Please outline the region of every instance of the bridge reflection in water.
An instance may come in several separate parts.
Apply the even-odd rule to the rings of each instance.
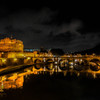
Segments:
[[[100,78],[100,72],[99,70],[95,70],[91,67],[93,67],[92,65],[90,66],[84,65],[83,67],[83,64],[79,63],[81,64],[77,63],[79,64],[75,63],[74,65],[71,61],[69,64],[67,60],[63,61],[65,60],[62,61],[61,59],[59,66],[58,64],[55,64],[49,60],[47,64],[44,65],[39,63],[35,64],[35,66],[29,67],[17,72],[8,74],[1,76],[0,77],[0,92],[4,92],[4,90],[12,89],[21,88],[23,87],[24,81],[29,75],[34,74],[34,75],[43,74],[56,75],[61,74],[65,76],[70,75],[71,77],[75,76],[73,77],[77,77],[77,78],[82,76],[83,78],[83,76],[91,78]],[[38,60],[37,62],[39,62]]]

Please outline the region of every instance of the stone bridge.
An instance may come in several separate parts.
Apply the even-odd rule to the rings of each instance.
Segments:
[[[95,56],[89,55],[91,56],[84,56],[80,57],[74,56],[75,57],[71,56],[73,57],[68,56],[64,57],[66,56],[56,57],[51,57],[45,56],[47,57],[43,56],[45,57],[32,57],[28,56],[23,58],[24,57],[20,58],[0,58],[0,67],[12,66],[16,65],[27,64],[34,64],[37,69],[41,68],[40,67],[45,65],[47,69],[48,67],[49,71],[51,69],[56,65],[57,67],[58,65],[61,70],[67,70],[74,69],[79,71],[81,70],[85,70],[90,69],[94,71],[98,71],[100,68],[100,56]]]

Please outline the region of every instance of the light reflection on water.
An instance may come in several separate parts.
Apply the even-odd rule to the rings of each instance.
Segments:
[[[81,74],[85,73],[86,78],[87,77],[91,76],[93,78],[97,78],[96,73],[100,73],[100,72],[90,71],[92,70],[87,70],[87,73],[85,70],[85,72],[83,71],[79,72],[81,71],[77,71],[73,70],[75,71],[71,70],[70,71],[66,70],[63,70],[63,71],[58,68],[60,67],[56,65],[54,68],[50,69],[50,70],[46,68],[46,66],[36,69],[36,67],[32,66],[33,67],[26,68],[20,71],[8,74],[1,76],[0,77],[0,96],[2,92],[3,94],[4,92],[4,90],[15,89],[19,88],[22,89],[23,87],[23,86],[25,79],[26,79],[30,78],[28,76],[32,74],[36,75],[41,74],[45,74],[49,73],[49,75],[53,75],[55,73],[63,73],[63,76],[67,76],[67,74],[71,74],[69,75],[72,76],[76,75],[76,77],[80,77]]]

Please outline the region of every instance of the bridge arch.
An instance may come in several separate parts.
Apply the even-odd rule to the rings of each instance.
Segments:
[[[93,71],[99,71],[100,67],[100,60],[95,58],[96,59],[92,59],[89,61],[90,69]]]
[[[75,70],[80,71],[84,70],[88,70],[89,69],[89,65],[88,60],[84,59],[74,59],[73,65],[74,69]]]
[[[100,60],[96,58],[92,59],[90,59],[90,62],[100,62]]]
[[[77,62],[75,64],[74,62],[73,68],[74,66],[74,70],[80,71],[83,70],[84,67],[81,63]]]
[[[54,67],[54,63],[53,59],[47,59],[46,62],[46,67],[48,70],[52,70]]]
[[[34,64],[39,64],[43,61],[39,59],[35,59],[34,62]]]
[[[42,65],[41,66],[42,60],[38,59],[35,59],[34,62],[34,66],[36,69],[40,69]]]
[[[69,63],[68,59],[60,59],[59,62],[59,66],[60,70],[68,70],[69,68]]]
[[[51,60],[50,58],[46,60],[47,63],[51,63],[54,62],[52,58]]]

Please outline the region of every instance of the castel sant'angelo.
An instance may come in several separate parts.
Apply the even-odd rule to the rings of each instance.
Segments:
[[[23,52],[23,50],[24,46],[22,41],[10,38],[3,38],[5,39],[1,39],[0,42],[0,51],[3,52],[1,51],[6,52],[12,51],[17,52]]]
[[[24,51],[24,46],[23,41],[15,39],[11,38],[13,37],[9,38],[7,37],[5,38],[0,40],[0,58],[16,58],[14,57],[20,58],[29,56],[34,57],[32,56],[37,56],[37,51],[28,52]]]
[[[3,58],[9,58],[20,57],[24,57],[24,53],[23,55],[24,51],[24,46],[22,41],[20,40],[18,40],[10,38],[6,37],[8,38],[1,39],[0,42],[0,57]]]

